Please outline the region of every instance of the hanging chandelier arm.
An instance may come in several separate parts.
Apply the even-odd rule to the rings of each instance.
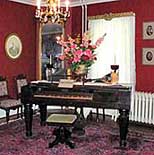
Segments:
[[[66,7],[65,11],[64,9],[60,7],[60,0],[47,0],[47,2],[45,10],[43,9],[41,9],[40,3],[40,0],[36,0],[39,1],[39,2],[37,2],[38,5],[36,10],[35,17],[42,23],[49,23],[47,22],[56,23],[65,23],[70,16],[69,6],[69,2],[70,1],[66,0],[65,4],[66,2]]]

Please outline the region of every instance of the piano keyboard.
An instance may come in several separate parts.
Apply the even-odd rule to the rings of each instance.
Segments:
[[[49,94],[34,94],[34,97],[41,98],[46,98],[53,99],[51,98],[56,99],[61,99],[76,100],[87,100],[92,101],[93,99],[93,94],[87,93],[70,93],[66,94],[60,93],[61,94],[57,93],[49,93],[51,94],[47,93]]]

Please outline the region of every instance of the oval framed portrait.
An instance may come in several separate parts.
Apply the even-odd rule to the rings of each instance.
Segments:
[[[6,37],[5,44],[5,49],[6,53],[10,58],[14,59],[18,58],[21,54],[22,50],[22,44],[21,40],[17,34],[13,33],[11,34],[10,34]]]

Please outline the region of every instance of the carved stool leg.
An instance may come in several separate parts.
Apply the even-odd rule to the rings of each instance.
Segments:
[[[63,143],[62,144],[64,143],[70,147],[70,148],[74,148],[75,146],[75,144],[74,143],[70,141],[71,136],[71,132],[67,129],[66,128],[66,127],[61,126],[57,129],[55,129],[53,133],[56,137],[56,139],[51,143],[49,143],[49,148],[51,148],[59,143]]]
[[[71,137],[71,133],[73,133],[67,128],[73,127],[74,124],[77,118],[77,116],[72,114],[51,114],[46,121],[48,123],[46,124],[52,126],[56,126],[60,127],[58,129],[54,129],[53,134],[54,135],[56,136],[55,140],[51,143],[49,143],[49,148],[52,148],[53,146],[59,144],[57,143],[62,143],[62,144],[64,143],[70,147],[70,148],[74,148],[75,147],[74,143],[70,141]]]
[[[60,128],[57,128],[59,129],[55,129],[53,132],[53,136],[54,134],[56,136],[55,140],[51,143],[49,143],[49,148],[51,148],[56,145],[61,141],[60,138],[61,140],[60,132]]]

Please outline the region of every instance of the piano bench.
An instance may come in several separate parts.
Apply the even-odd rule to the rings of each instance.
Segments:
[[[49,143],[49,148],[52,148],[53,146],[59,144],[57,143],[62,143],[62,144],[64,143],[70,147],[70,148],[74,148],[75,146],[75,144],[74,143],[70,141],[71,137],[71,130],[70,132],[69,127],[72,127],[74,124],[77,118],[77,116],[73,114],[51,114],[47,119],[46,121],[47,125],[52,126],[58,126],[58,128],[55,128],[53,132],[53,136],[54,135],[56,136],[55,140],[51,143]]]

